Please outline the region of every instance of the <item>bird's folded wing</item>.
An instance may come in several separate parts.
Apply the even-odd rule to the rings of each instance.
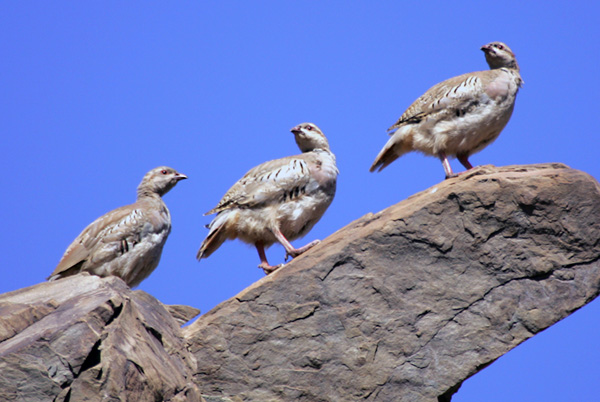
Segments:
[[[228,190],[216,207],[209,211],[205,215],[216,213],[231,208],[251,208],[263,204],[267,204],[275,202],[282,202],[303,192],[311,177],[308,155],[302,154],[266,162],[250,170]]]
[[[404,124],[417,123],[430,114],[436,113],[442,110],[459,110],[468,109],[473,103],[477,101],[483,92],[484,86],[484,82],[493,79],[493,76],[497,75],[497,71],[491,70],[486,70],[460,75],[437,84],[431,88],[411,104],[395,124],[390,127],[387,131],[391,134],[399,127]]]
[[[131,243],[140,231],[140,227],[144,224],[145,219],[140,209],[136,208],[134,203],[114,210],[100,217],[86,227],[67,249],[61,260],[50,277],[62,273],[77,264],[88,259],[92,256],[105,254],[102,249],[105,248],[113,250],[118,250],[121,246],[121,241],[125,240]]]

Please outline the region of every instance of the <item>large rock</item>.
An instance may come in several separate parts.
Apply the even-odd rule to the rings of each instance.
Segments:
[[[184,331],[198,364],[196,379],[206,395],[238,396],[251,401],[422,401],[448,400],[463,381],[517,345],[561,319],[596,297],[600,288],[600,187],[589,175],[556,164],[495,168],[486,166],[445,181],[375,215],[370,214],[341,229],[306,254],[207,313]]]
[[[0,296],[0,401],[7,401],[185,401],[201,401],[200,391],[191,378],[196,362],[186,349],[177,322],[163,305],[151,296],[141,291],[132,291],[119,279],[114,277],[103,279],[95,276],[79,275],[57,281],[44,283]],[[199,311],[174,307],[180,319],[187,313],[193,317]]]
[[[463,381],[523,341],[561,319],[597,296],[600,291],[600,186],[590,175],[556,164],[496,168],[485,166],[441,183],[375,215],[370,214],[348,225],[274,274],[264,278],[182,329],[178,327],[198,312],[186,306],[165,306],[143,291],[131,291],[120,279],[80,275],[0,295],[0,401],[204,401],[448,401]]]

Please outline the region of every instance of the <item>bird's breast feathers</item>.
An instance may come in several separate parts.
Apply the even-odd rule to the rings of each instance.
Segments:
[[[484,88],[485,94],[491,99],[499,103],[506,99],[513,100],[517,93],[520,86],[521,86],[522,82],[519,74],[507,69],[493,70],[493,72],[498,72],[493,79],[490,80]]]
[[[310,165],[310,169],[311,179],[315,181],[320,187],[328,187],[335,184],[339,173],[336,163],[335,155],[329,151],[319,150],[315,151],[314,160]]]

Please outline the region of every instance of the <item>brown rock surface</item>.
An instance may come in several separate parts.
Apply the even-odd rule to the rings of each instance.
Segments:
[[[463,381],[523,341],[561,319],[597,296],[600,291],[600,186],[590,175],[556,164],[494,168],[487,165],[437,185],[379,213],[370,214],[346,226],[274,274],[259,281],[181,330],[179,326],[198,312],[187,306],[165,306],[143,291],[132,291],[119,279],[80,275],[0,295],[0,400],[13,401],[154,401],[198,401],[215,402],[246,401],[447,401]]]
[[[448,400],[463,381],[517,345],[561,319],[597,296],[600,289],[600,186],[591,176],[559,164],[499,167],[485,166],[441,183],[379,213],[365,216],[332,235],[314,249],[210,311],[184,330],[199,365],[195,378],[207,395],[237,396],[251,401],[407,401]]]
[[[155,401],[201,401],[200,392],[191,380],[191,373],[195,367],[195,360],[186,349],[177,324],[162,304],[145,292],[130,290],[121,279],[113,277],[104,279],[84,274],[7,293],[0,296],[0,401]],[[188,307],[183,314],[192,314]]]

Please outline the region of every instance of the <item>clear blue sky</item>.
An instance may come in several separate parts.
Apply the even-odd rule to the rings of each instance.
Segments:
[[[367,169],[387,139],[386,130],[415,98],[440,80],[487,67],[480,46],[495,39],[506,42],[517,54],[525,84],[519,94],[513,117],[497,141],[471,158],[471,163],[501,165],[561,162],[600,178],[598,120],[600,12],[597,2],[554,3],[517,1],[491,2],[361,2],[343,1],[51,2],[5,1],[0,3],[0,133],[4,165],[0,244],[3,260],[0,293],[39,283],[52,271],[67,246],[89,222],[110,210],[135,201],[135,189],[146,170],[166,164],[190,176],[165,197],[173,218],[173,230],[165,248],[160,266],[139,288],[168,304],[187,304],[207,311],[264,276],[255,250],[237,241],[227,243],[208,259],[198,263],[194,257],[211,218],[203,216],[245,171],[263,161],[298,153],[290,128],[304,121],[316,122],[327,135],[341,171],[336,198],[318,226],[295,246],[324,237],[369,212],[377,212],[443,180],[443,170],[439,160],[414,154],[403,157],[381,173],[371,174]],[[464,384],[454,401],[537,401],[596,400],[599,377],[600,299],[570,317],[513,350]],[[283,261],[284,249],[277,244],[267,251],[271,264]],[[453,160],[455,171],[463,168]]]

